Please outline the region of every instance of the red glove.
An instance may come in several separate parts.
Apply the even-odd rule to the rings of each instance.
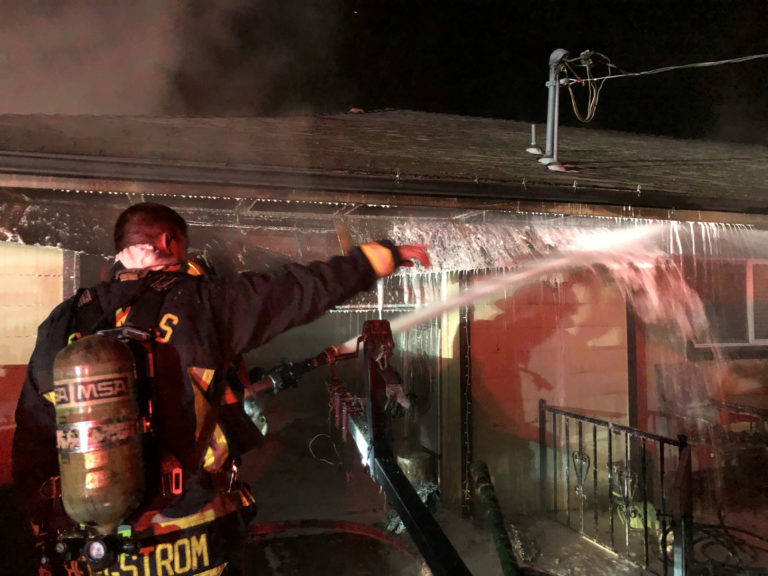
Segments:
[[[413,260],[418,260],[422,266],[429,266],[430,261],[426,251],[426,246],[422,244],[411,245],[395,246],[390,241],[381,241],[362,244],[360,247],[379,278],[387,276],[395,271],[397,266],[414,266]]]
[[[404,245],[396,247],[401,262],[400,266],[414,266],[414,260],[418,261],[422,267],[429,267],[430,263],[429,255],[426,250],[427,246],[424,244],[416,244],[414,245]]]

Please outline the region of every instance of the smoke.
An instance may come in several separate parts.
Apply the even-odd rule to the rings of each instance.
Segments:
[[[89,114],[124,114],[149,115],[161,112],[171,89],[170,72],[176,68],[182,54],[177,28],[182,4],[173,0],[145,0],[104,2],[100,0],[61,1],[57,0],[3,1],[0,23],[0,113]]]
[[[170,104],[171,112],[189,115],[221,115],[234,116],[292,114],[338,108],[337,102],[350,103],[348,83],[344,79],[338,63],[342,12],[335,1],[284,0],[280,2],[235,0],[190,3],[183,20],[182,34],[185,53],[174,75],[174,94]]]
[[[195,115],[260,115],[308,111],[310,106],[328,109],[327,103],[345,93],[336,62],[339,11],[335,2],[310,2],[294,0],[279,2],[232,0],[205,3],[192,0],[36,0],[3,0],[0,21],[0,114],[77,114],[148,115],[176,114]]]

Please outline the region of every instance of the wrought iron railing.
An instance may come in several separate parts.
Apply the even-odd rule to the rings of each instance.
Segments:
[[[690,450],[685,436],[669,438],[551,406],[540,400],[540,488],[541,508],[583,536],[656,574],[686,576],[691,559],[692,507]]]

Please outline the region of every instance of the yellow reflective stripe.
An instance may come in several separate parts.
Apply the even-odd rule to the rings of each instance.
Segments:
[[[202,378],[205,383],[209,385],[212,382],[215,371],[214,369],[205,369],[204,374],[203,372]]]
[[[51,391],[44,394],[42,396],[52,404],[55,405],[55,391]]]
[[[218,423],[215,428],[209,445],[205,453],[203,466],[207,470],[213,472],[220,470],[227,459],[229,455],[228,443],[225,435]]]
[[[390,275],[395,269],[395,260],[390,250],[378,243],[367,243],[360,246],[361,249],[379,278]]]
[[[236,510],[234,504],[229,501],[225,494],[220,493],[216,493],[213,498],[203,509],[188,516],[177,518],[171,518],[153,513],[151,519],[151,524],[158,527],[153,529],[154,535],[162,535],[168,533],[169,530],[174,531],[187,529],[211,522],[216,519]]]
[[[129,305],[124,311],[122,307],[115,311],[115,326],[120,327],[124,325],[129,315],[131,310]]]
[[[163,521],[157,521],[157,524],[162,527],[173,527],[174,529],[181,530],[186,529],[215,520],[217,516],[216,511],[212,508],[205,508],[201,511],[188,516],[174,519],[170,518]]]
[[[189,375],[202,391],[207,391],[214,378],[215,373],[215,369],[209,369],[201,367],[189,366],[187,370]]]
[[[240,496],[240,501],[243,507],[247,507],[252,506],[256,503],[255,499],[251,493],[242,489],[238,491]]]

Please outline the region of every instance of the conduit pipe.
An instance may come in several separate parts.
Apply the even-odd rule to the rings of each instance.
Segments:
[[[559,112],[559,104],[560,70],[562,61],[567,57],[568,53],[565,49],[556,49],[551,54],[549,60],[549,79],[547,83],[548,91],[548,102],[545,153],[538,161],[543,164],[547,165],[550,169],[557,170],[560,166],[557,159]]]

